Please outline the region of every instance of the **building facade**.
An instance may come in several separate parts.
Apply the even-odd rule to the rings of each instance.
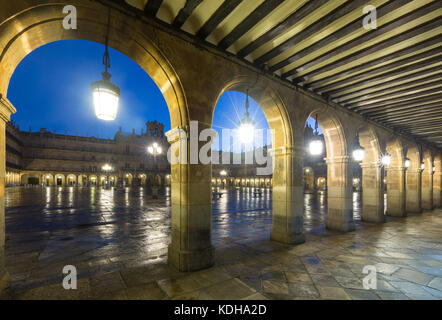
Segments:
[[[132,133],[124,133],[121,128],[115,135],[113,139],[103,139],[92,137],[86,137],[55,133],[42,128],[37,132],[20,130],[20,127],[12,121],[6,125],[6,183],[7,187],[23,185],[62,186],[118,186],[129,186],[170,185],[170,166],[167,160],[167,151],[170,146],[164,134],[164,125],[155,121],[146,122],[146,131],[142,130],[138,135],[133,128]],[[244,154],[240,155],[241,164],[236,164],[233,160],[235,156],[230,154],[231,164],[222,164],[222,154],[218,152],[213,152],[213,157],[218,159],[213,166],[213,173],[212,184],[218,187],[253,187],[270,188],[272,184],[272,173],[265,175],[257,175],[257,169],[264,166],[256,163],[245,165]],[[326,165],[323,160],[324,155],[313,157],[308,154],[308,142],[313,135],[312,127],[307,126],[305,130],[304,185],[306,191],[321,190],[326,190]],[[148,147],[156,143],[162,152],[154,156],[148,152]],[[262,149],[263,156],[267,156],[267,146]]]
[[[142,129],[140,134],[136,134],[135,129],[130,133],[124,133],[121,128],[115,135],[113,139],[101,139],[93,137],[83,137],[51,132],[43,128],[39,132],[21,131],[19,126],[12,122],[8,123],[6,127],[6,186],[29,185],[87,186],[92,185],[124,186],[165,185],[170,184],[170,166],[167,160],[167,152],[169,145],[164,134],[164,125],[154,121],[146,123],[146,132]],[[160,153],[155,154],[149,153],[147,148],[155,144]]]

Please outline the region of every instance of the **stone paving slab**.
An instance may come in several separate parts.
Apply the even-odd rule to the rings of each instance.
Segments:
[[[136,190],[118,191],[82,188],[48,189],[28,188],[8,188],[6,198],[6,264],[12,280],[13,299],[198,299],[202,300],[221,299],[274,299],[297,300],[310,299],[367,300],[442,299],[442,209],[401,218],[387,218],[387,223],[378,225],[361,222],[356,216],[357,231],[344,234],[325,230],[326,202],[320,205],[311,194],[306,196],[305,202],[307,242],[293,247],[268,240],[271,226],[271,192],[260,198],[252,198],[249,192],[234,191],[213,202],[213,242],[216,248],[216,262],[214,267],[192,273],[182,273],[167,266],[167,247],[170,241],[170,209],[167,198],[153,200]],[[65,290],[62,286],[62,267],[69,263],[78,268],[78,290]],[[361,284],[365,275],[362,270],[368,264],[377,268],[377,289],[365,290]],[[361,207],[356,196],[355,208]]]

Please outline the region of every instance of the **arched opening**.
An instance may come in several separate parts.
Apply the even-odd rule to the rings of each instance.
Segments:
[[[360,165],[362,169],[362,198],[361,219],[367,222],[374,222],[376,223],[385,221],[385,212],[384,181],[386,173],[386,169],[390,164],[387,162],[391,162],[391,157],[382,151],[378,136],[373,128],[369,127],[360,129],[358,133],[359,141],[360,145],[364,148],[365,155]]]
[[[421,213],[422,211],[421,201],[422,197],[422,171],[421,167],[422,163],[422,155],[419,146],[413,143],[409,143],[407,146],[406,157],[409,162],[409,165],[406,171],[406,211],[409,213]]]
[[[244,160],[238,170],[244,172],[241,176],[237,177],[230,167],[220,168],[214,166],[213,174],[221,176],[221,173],[234,177],[240,183],[240,188],[233,191],[239,194],[239,199],[250,198],[243,206],[253,205],[264,205],[272,215],[272,223],[270,237],[273,240],[292,244],[304,242],[302,202],[299,192],[303,188],[302,181],[295,179],[295,175],[302,176],[302,171],[294,172],[298,168],[292,161],[293,157],[300,157],[293,146],[292,128],[283,103],[275,92],[266,84],[260,83],[258,79],[241,78],[227,84],[218,95],[216,107],[212,116],[212,128],[226,127],[232,130],[221,132],[221,145],[229,147],[236,142],[241,148],[242,156],[236,158]],[[231,112],[226,116],[225,124],[218,124],[222,116],[217,113],[219,104],[223,102],[223,97],[227,99],[230,95],[237,96],[239,100],[237,108],[233,107]],[[255,179],[261,176],[267,181],[273,180],[272,191],[267,193],[260,188],[259,183],[255,184]],[[225,159],[223,163],[234,163],[229,154]],[[266,205],[261,199],[271,198],[271,206]],[[260,115],[260,120],[256,121],[250,116],[251,114]],[[264,232],[258,236],[264,239],[268,236]],[[259,137],[258,144],[249,144]],[[235,138],[229,137],[235,133],[240,135]],[[255,164],[257,154],[261,157]],[[217,189],[212,196],[218,196]],[[270,187],[270,182],[266,185]],[[269,225],[266,229],[270,229]]]
[[[407,169],[405,161],[405,151],[402,142],[398,139],[393,139],[388,141],[386,147],[387,153],[391,156],[391,160],[390,164],[387,168],[387,208],[386,215],[400,217],[406,216],[405,201],[405,173]]]
[[[421,181],[422,192],[421,190],[422,197],[421,202],[422,200],[422,209],[427,210],[433,210],[433,167],[434,167],[432,150],[427,149],[423,151],[422,156],[421,168],[422,172]]]
[[[82,26],[77,30],[64,30],[62,22],[64,18],[63,9],[65,3],[57,3],[41,1],[37,5],[17,12],[11,12],[24,4],[16,4],[18,6],[0,5],[3,19],[2,30],[0,41],[3,45],[0,54],[0,102],[4,108],[8,107],[12,113],[15,109],[6,98],[10,80],[16,68],[25,57],[36,49],[59,40],[74,39],[88,40],[103,43],[106,32],[107,15],[101,13],[107,8],[97,2],[77,1],[76,5],[78,12],[78,24]],[[172,128],[187,124],[187,109],[181,84],[170,63],[149,39],[149,37],[141,32],[128,32],[124,30],[139,30],[137,20],[131,20],[116,10],[112,10],[109,45],[134,61],[149,75],[160,89],[170,111],[170,119]],[[93,165],[73,174],[87,172],[90,185],[100,185],[101,169],[101,164],[107,162],[101,156],[97,156]],[[66,186],[66,180],[73,181],[66,176],[73,170],[66,166],[61,172],[56,170],[53,183],[59,186]],[[103,195],[91,189],[90,196],[91,206],[98,206],[100,200],[105,201]],[[54,194],[61,203],[70,197],[75,198],[57,190]],[[0,259],[3,263],[4,259],[3,252],[4,243],[1,242]],[[0,276],[3,280],[3,266],[0,266]],[[0,229],[4,230],[4,223],[3,214]],[[88,150],[93,153],[101,153],[103,150]],[[97,56],[97,64],[100,64],[100,56]],[[16,105],[18,112],[20,112],[20,106]],[[75,251],[75,245],[69,247]],[[96,172],[93,176],[88,172]],[[162,255],[163,261],[166,255]],[[99,78],[99,73],[95,76]],[[0,159],[4,162],[4,158]],[[69,245],[69,241],[65,243]]]
[[[322,132],[325,145],[323,152],[317,156],[321,157],[325,154],[325,160],[327,171],[326,175],[327,191],[327,209],[326,228],[341,231],[351,231],[355,229],[353,215],[354,204],[354,199],[352,191],[353,179],[353,168],[354,164],[351,158],[348,154],[348,142],[346,137],[349,133],[345,130],[338,117],[332,110],[325,110],[320,108],[312,111],[307,117],[303,123],[306,123],[309,116],[317,121],[318,125]],[[321,224],[324,220],[322,212],[319,222]],[[325,209],[325,205],[321,204],[320,207]],[[323,195],[320,199],[324,200]]]
[[[219,97],[213,114],[212,127],[217,133],[217,137],[212,147],[212,207],[213,241],[217,241],[218,237],[225,237],[227,229],[235,230],[240,237],[247,234],[251,241],[257,239],[250,234],[255,231],[249,227],[252,218],[256,227],[266,231],[259,235],[261,240],[269,238],[269,233],[271,217],[271,195],[264,192],[264,187],[259,184],[259,180],[271,177],[273,173],[270,163],[264,162],[271,148],[271,137],[268,123],[263,111],[252,95],[250,88],[247,96],[247,88],[243,91],[239,88],[232,87],[224,91]],[[228,185],[227,177],[236,181],[235,185]],[[268,165],[267,172],[264,168]]]

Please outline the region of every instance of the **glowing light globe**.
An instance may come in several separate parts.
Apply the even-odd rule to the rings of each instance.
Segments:
[[[388,154],[387,154],[383,156],[381,161],[384,166],[389,166],[391,162],[391,156]]]
[[[242,123],[239,128],[239,136],[240,140],[244,143],[249,143],[253,141],[254,137],[254,127],[252,124],[248,123]]]
[[[355,161],[360,162],[364,159],[365,153],[364,149],[362,148],[356,148],[353,152],[353,157]]]
[[[311,141],[309,145],[309,151],[311,155],[318,155],[322,154],[323,150],[323,144],[321,140],[319,139],[315,139]]]
[[[120,89],[110,81],[111,75],[106,72],[102,73],[103,80],[97,81],[92,83],[91,87],[93,95],[93,100],[95,112],[97,118],[102,120],[109,121],[115,120],[118,112],[120,92]]]

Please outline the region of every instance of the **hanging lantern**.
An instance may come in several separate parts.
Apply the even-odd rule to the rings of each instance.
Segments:
[[[381,161],[383,166],[389,166],[391,162],[391,155],[387,153],[382,157]]]
[[[425,165],[424,162],[421,162],[421,170],[424,170],[425,169]]]
[[[249,105],[249,101],[248,90],[247,90],[245,106],[245,113],[243,119],[239,121],[239,136],[240,140],[244,143],[249,143],[253,141],[254,137],[255,122],[252,120],[248,111]]]
[[[359,143],[359,137],[357,134],[355,141],[353,152],[353,157],[355,161],[360,162],[364,159],[365,154],[365,150],[364,149]]]
[[[316,156],[322,154],[323,150],[323,143],[321,138],[319,137],[318,128],[317,114],[316,113],[315,124],[315,129],[314,134],[311,141],[309,145],[309,151],[311,155]]]
[[[105,40],[105,52],[103,58],[103,63],[105,66],[105,72],[102,73],[102,80],[91,83],[91,87],[93,96],[93,102],[96,116],[99,119],[108,121],[115,120],[118,112],[119,101],[120,93],[120,89],[114,84],[110,80],[112,75],[107,71],[111,68],[110,62],[110,58],[108,48],[109,29],[110,21],[110,10],[109,8],[108,27],[107,34]]]

